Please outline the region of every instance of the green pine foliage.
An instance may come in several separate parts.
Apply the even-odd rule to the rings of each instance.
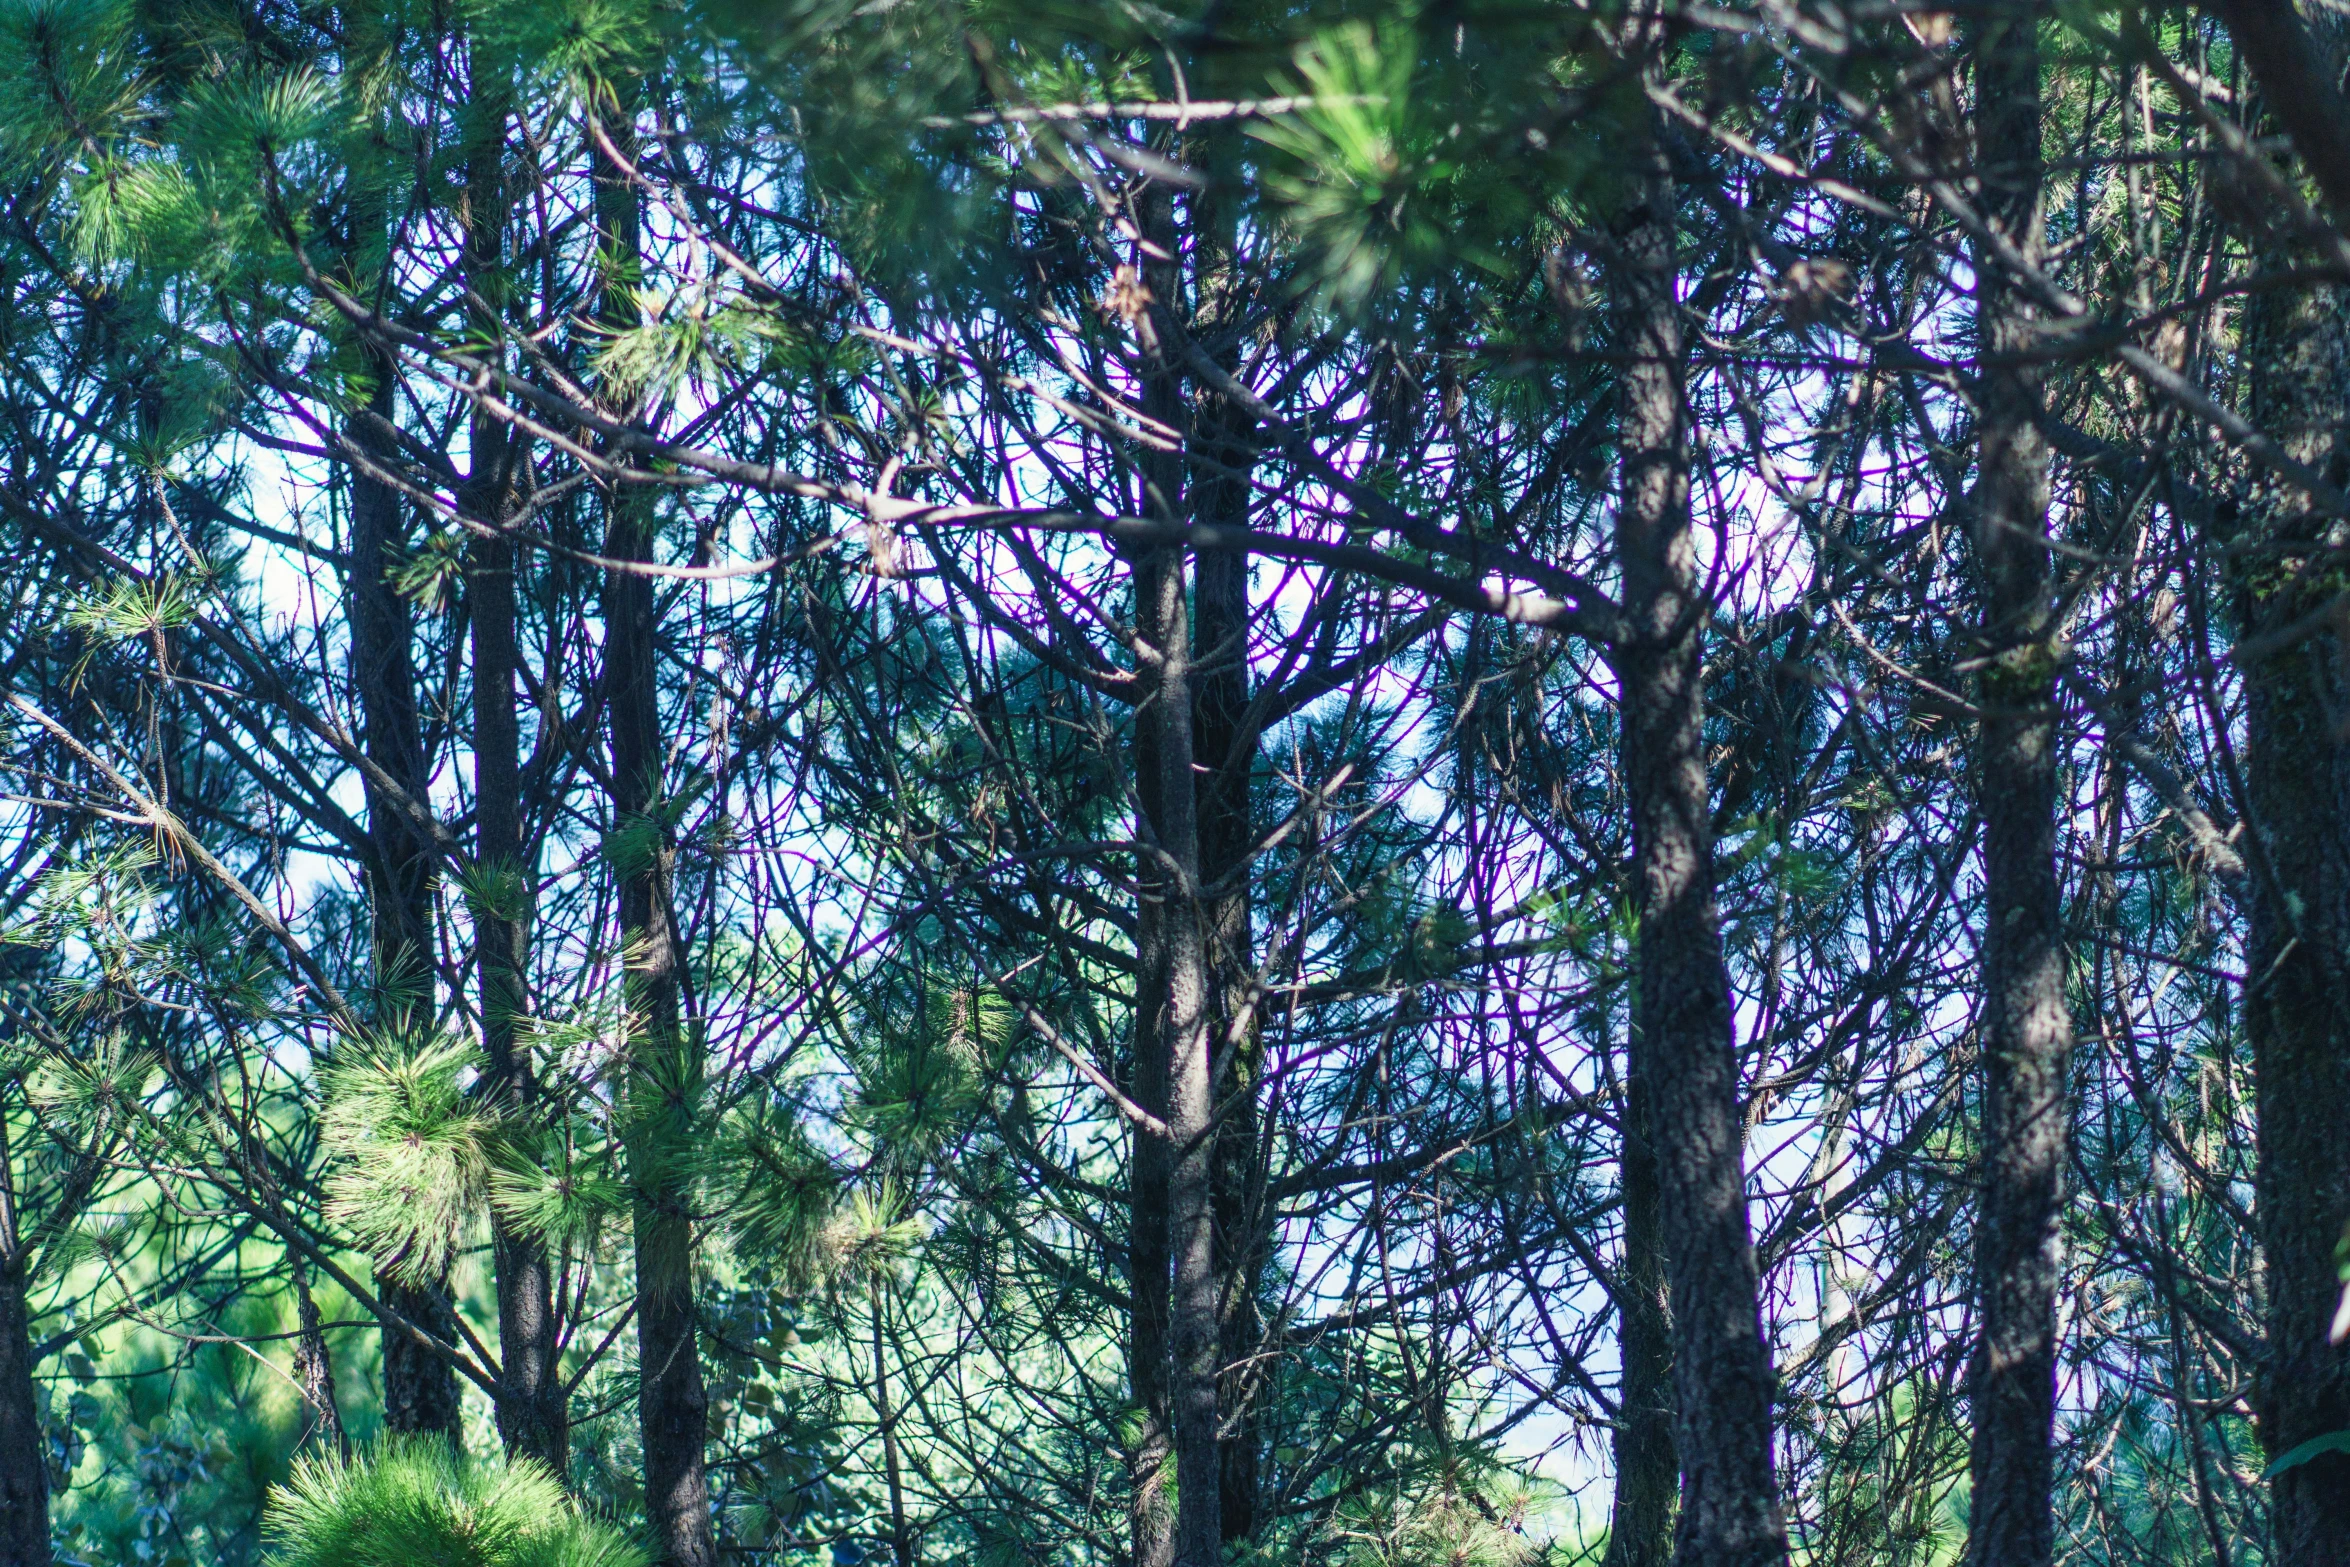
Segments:
[[[651,1556],[623,1530],[585,1515],[555,1477],[527,1460],[491,1461],[465,1458],[437,1439],[390,1441],[351,1459],[323,1456],[302,1459],[272,1498],[265,1522],[270,1567],[649,1567]]]
[[[422,1285],[445,1278],[483,1213],[499,1139],[498,1129],[466,1091],[477,1057],[471,1042],[446,1038],[417,1044],[360,1037],[348,1041],[322,1075],[326,1094],[321,1139],[341,1160],[329,1184],[329,1211],[347,1227],[352,1241],[392,1275]]]
[[[1086,1567],[1132,1555],[1177,1370],[1146,1270],[1174,1228],[1156,1176],[1167,1014],[1196,951],[1214,1066],[1208,1196],[1225,1559],[1237,1567],[1560,1567],[1665,1553],[1609,1534],[1639,1214],[1630,1173],[1642,849],[1624,727],[1621,392],[1651,306],[1681,333],[1713,929],[1720,937],[1773,1407],[1777,1494],[1806,1567],[1946,1567],[1967,1551],[1985,924],[1975,750],[2010,672],[2056,679],[2066,1006],[2075,1028],[2051,1506],[2067,1562],[2298,1567],[2264,1532],[2341,1434],[2275,1435],[2276,1170],[2263,1164],[2260,987],[2341,941],[2339,898],[2271,895],[2328,856],[2264,857],[2276,779],[2333,777],[2343,364],[2337,219],[2218,14],[1667,5],[1668,25],[1563,0],[1101,6],[1060,0],[492,0],[275,8],[228,0],[0,0],[0,1288],[21,1313],[56,1559],[80,1567],[650,1567],[647,1469],[698,1449],[721,1558],[806,1566]],[[1974,77],[1985,24],[2007,19],[2041,42],[2047,353],[2027,356],[2050,458],[2053,643],[1987,652],[1977,549],[1986,287]],[[543,1254],[561,1465],[505,1458],[503,1316],[523,1253]],[[707,1419],[646,1431],[639,1262],[659,1255],[688,1296]],[[427,1433],[372,1304],[399,1290],[456,1369],[455,1445]],[[1144,592],[1170,520],[1188,525],[1184,725]],[[2265,659],[2315,646],[2297,755],[2252,765]],[[1645,307],[1626,281],[1654,153],[1673,250]],[[649,688],[655,776],[616,771]],[[2252,964],[2254,930],[2291,927],[2287,955]],[[1156,769],[1180,728],[1192,779]]]

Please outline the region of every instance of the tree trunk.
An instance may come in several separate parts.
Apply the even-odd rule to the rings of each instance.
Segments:
[[[1131,1567],[1170,1567],[1174,1560],[1174,1520],[1166,1497],[1173,1463],[1171,1395],[1171,1233],[1168,1214],[1172,1151],[1164,1136],[1135,1128],[1129,1182],[1129,1280],[1128,1367],[1135,1428],[1128,1444]],[[1130,1092],[1138,1105],[1164,1122],[1168,1107],[1168,1061],[1160,1040],[1167,970],[1164,901],[1153,894],[1153,867],[1145,854],[1137,864],[1136,959]],[[1138,805],[1137,840],[1148,841],[1159,814],[1156,728],[1137,713],[1133,746]]]
[[[1609,1537],[1603,1567],[1665,1567],[1671,1558],[1673,1517],[1679,1472],[1673,1429],[1672,1355],[1656,1155],[1649,1123],[1650,1091],[1639,1059],[1627,1073],[1621,1165],[1622,1237],[1616,1296],[1620,1369],[1618,1422],[1613,1439],[1615,1470]]]
[[[673,1567],[706,1567],[715,1560],[704,1452],[707,1401],[700,1361],[693,1284],[694,1251],[690,1191],[681,1169],[692,1132],[701,1068],[681,1019],[681,974],[673,898],[674,848],[659,813],[665,740],[659,720],[653,579],[641,574],[607,571],[604,590],[605,684],[613,761],[615,852],[609,851],[618,884],[626,995],[633,1043],[628,1120],[638,1301],[639,1415],[645,1461],[648,1514],[663,1562]],[[617,560],[650,561],[652,554],[642,494],[622,491],[614,503],[607,553]]]
[[[438,865],[437,849],[404,807],[429,802],[430,772],[422,740],[411,608],[390,580],[408,539],[401,493],[360,463],[349,469],[350,562],[346,584],[350,633],[350,676],[365,754],[407,799],[399,800],[372,775],[363,775],[373,982],[366,1009],[375,1028],[402,1037],[429,1031],[437,1022],[435,926],[432,885]],[[441,1433],[454,1448],[462,1443],[462,1410],[454,1366],[416,1343],[406,1332],[388,1325],[381,1332],[383,1422],[390,1433]],[[397,469],[397,454],[383,432],[397,420],[397,370],[390,354],[365,349],[371,382],[366,417],[348,426],[350,442],[385,472]],[[419,1287],[378,1271],[373,1282],[378,1299],[406,1320],[447,1341],[455,1341],[454,1306],[445,1282]],[[357,253],[390,236],[389,193],[363,158],[352,178],[352,237]],[[377,67],[391,46],[378,12],[360,5],[344,14],[347,71],[357,74]]]
[[[525,851],[521,821],[514,549],[502,539],[474,538],[469,546],[467,582],[471,616],[477,877],[474,904],[485,1069],[481,1091],[508,1114],[526,1114],[537,1095],[528,1066],[517,1054],[517,1019],[528,1014],[528,937],[536,871]],[[560,1476],[567,1472],[567,1413],[557,1370],[557,1328],[551,1272],[543,1240],[516,1227],[492,1210],[492,1245],[497,1277],[500,1334],[497,1424],[507,1451],[539,1459]],[[476,296],[495,302],[507,292],[502,253],[508,198],[504,165],[507,95],[477,45],[466,189],[465,264]],[[472,517],[493,527],[504,524],[510,510],[515,471],[527,458],[520,441],[493,415],[477,407],[470,423],[471,465],[464,503]],[[495,319],[478,323],[487,334],[500,330]]]
[[[2248,887],[2244,1020],[2253,1055],[2257,1124],[2256,1203],[2266,1283],[2266,1359],[2256,1393],[2259,1438],[2272,1457],[2320,1435],[2350,1429],[2350,1353],[2332,1340],[2331,1326],[2342,1291],[2335,1254],[2350,1221],[2350,924],[2350,677],[2350,648],[2331,621],[2246,667],[2246,813],[2259,845]],[[2350,290],[2325,286],[2248,298],[2245,348],[2254,418],[2263,431],[2336,484],[2350,482],[2350,447],[2338,423],[2350,396]],[[2302,623],[2338,590],[2293,546],[2319,547],[2329,525],[2296,489],[2280,484],[2254,494],[2246,518],[2254,538],[2286,554],[2249,556],[2237,592],[2239,630],[2246,641]],[[2333,1567],[2350,1563],[2350,1455],[2325,1454],[2277,1474],[2271,1483],[2272,1567]]]
[[[28,1249],[23,1242],[4,1122],[0,1122],[0,1567],[49,1567],[51,1560],[47,1467],[39,1397],[34,1379],[27,1286]]]
[[[660,1550],[659,1560],[671,1567],[705,1567],[716,1561],[703,1449],[707,1422],[707,1401],[699,1359],[692,1272],[690,1228],[673,1195],[640,1196],[636,1204],[635,1237],[640,1372],[639,1417],[644,1454],[648,1520]]]
[[[674,903],[674,827],[660,815],[667,739],[660,720],[656,581],[647,574],[608,569],[603,590],[605,645],[604,693],[610,727],[614,835],[607,852],[618,887],[625,993],[632,1044],[628,1137],[638,1298],[639,1406],[648,1520],[665,1567],[708,1567],[717,1561],[706,1468],[707,1405],[693,1292],[695,1251],[688,1159],[703,1068],[683,1015],[680,935]],[[599,156],[596,212],[609,250],[633,274],[640,238],[637,198],[623,170]],[[653,561],[653,491],[618,483],[611,494],[605,553],[614,561]],[[624,281],[607,291],[599,308],[608,327],[634,325],[635,307]],[[607,130],[624,149],[633,141],[626,123]]]
[[[430,789],[416,694],[411,611],[388,578],[405,540],[400,495],[392,487],[355,466],[350,477],[351,563],[348,587],[351,629],[351,679],[360,715],[364,751],[413,802],[426,801]],[[374,984],[368,1012],[377,1027],[397,1035],[429,1030],[435,1019],[431,882],[437,857],[431,843],[384,787],[370,778],[364,782]],[[454,1367],[415,1343],[405,1332],[387,1325],[382,1332],[384,1429],[398,1433],[440,1433],[454,1446],[461,1442],[461,1405]],[[374,1287],[384,1304],[423,1329],[454,1341],[453,1306],[446,1287],[409,1285],[378,1272]],[[369,411],[388,423],[396,413],[391,363],[377,355]],[[354,443],[389,464],[376,428],[362,420],[352,430]]]
[[[1135,1079],[1141,1102],[1164,1120],[1164,1141],[1137,1132],[1131,1242],[1135,1274],[1131,1366],[1144,1426],[1135,1453],[1134,1544],[1137,1566],[1214,1567],[1222,1552],[1221,1477],[1217,1425],[1220,1331],[1215,1260],[1213,1074],[1195,751],[1190,619],[1183,545],[1162,543],[1137,549],[1131,563],[1143,698],[1135,712],[1138,910]],[[1180,374],[1163,350],[1185,288],[1173,193],[1156,184],[1144,190],[1138,210],[1148,244],[1142,269],[1148,307],[1133,322],[1144,364],[1144,413],[1167,429],[1188,425]],[[1179,449],[1144,454],[1140,510],[1169,523],[1183,516],[1185,464]],[[1164,1481],[1170,1448],[1178,1497],[1170,1537],[1165,1537]]]
[[[322,1320],[308,1283],[308,1263],[297,1255],[293,1261],[293,1280],[296,1292],[298,1329],[295,1360],[296,1378],[313,1423],[304,1438],[314,1435],[339,1458],[348,1460],[352,1447],[340,1411],[330,1351],[325,1340]]]
[[[1138,758],[1152,769],[1140,795],[1149,814],[1139,883],[1144,901],[1155,903],[1160,988],[1148,998],[1156,1013],[1155,1048],[1166,1073],[1170,1408],[1177,1486],[1173,1555],[1178,1567],[1218,1567],[1223,1539],[1218,1401],[1221,1330],[1214,1237],[1215,1088],[1194,720],[1195,690],[1185,547],[1165,543],[1143,551],[1134,562],[1135,621],[1143,651],[1143,699],[1136,712]],[[1141,201],[1143,229],[1150,241],[1143,270],[1150,304],[1135,326],[1146,361],[1145,412],[1168,428],[1189,427],[1180,374],[1164,350],[1186,290],[1172,191],[1154,185]],[[1141,510],[1170,523],[1184,517],[1186,466],[1177,452],[1150,455]]]
[[[1128,1370],[1135,1428],[1128,1443],[1130,1567],[1171,1567],[1174,1547],[1173,1520],[1166,1497],[1172,1459],[1170,1391],[1170,1292],[1172,1275],[1168,1210],[1171,1151],[1165,1138],[1136,1127],[1129,1176],[1129,1275]],[[1137,907],[1136,967],[1130,1093],[1139,1106],[1164,1121],[1167,1110],[1167,1061],[1157,1041],[1166,970],[1160,904],[1146,890]],[[1145,824],[1158,816],[1156,748],[1152,730],[1138,715],[1134,745],[1138,797]],[[1148,887],[1149,865],[1138,864],[1138,880]]]
[[[1975,1264],[1981,1330],[1969,1369],[1973,1421],[1969,1553],[1977,1567],[2043,1567],[2052,1560],[2058,1205],[2069,1142],[2066,1084],[2070,1044],[2056,851],[2057,735],[2050,556],[2047,541],[2049,452],[2034,423],[2040,377],[2032,367],[1994,362],[1983,371],[1977,422],[1978,476],[1970,516],[1982,598],[1982,706],[1978,776],[1985,874],[1981,1022],[1985,1088]],[[1987,220],[2028,257],[2040,253],[2041,154],[2039,64],[2033,17],[2027,12],[1985,22],[1976,58],[1976,162]],[[1977,258],[1978,340],[1985,356],[2022,356],[2038,339],[2037,315],[2021,288],[1986,254]]]
[[[1683,1475],[1675,1559],[1689,1567],[1761,1567],[1785,1561],[1787,1545],[1771,1464],[1772,1371],[1760,1329],[1754,1257],[1745,1200],[1738,1073],[1713,874],[1702,721],[1701,635],[1708,609],[1698,595],[1690,509],[1683,352],[1675,292],[1674,189],[1653,121],[1644,121],[1632,152],[1636,185],[1615,230],[1611,308],[1620,370],[1617,433],[1622,489],[1615,530],[1628,634],[1618,653],[1624,776],[1633,824],[1638,984],[1632,1044],[1633,1068],[1654,1091],[1648,1108],[1671,1304],[1676,1443]]]
[[[414,629],[411,610],[389,580],[406,543],[401,497],[391,486],[355,468],[351,474],[350,675],[361,719],[363,751],[412,802],[428,800],[429,774],[423,747],[413,657]],[[428,837],[384,787],[364,780],[374,981],[369,1010],[375,1026],[399,1035],[429,1030],[435,1022],[432,886],[437,854]],[[388,424],[395,415],[393,367],[380,356],[370,356],[376,380],[368,410]],[[389,469],[394,463],[371,420],[353,427],[352,441]]]
[[[1193,750],[1189,618],[1182,547],[1157,546],[1136,567],[1137,622],[1150,656],[1148,691],[1136,721],[1150,730],[1157,814],[1146,842],[1144,896],[1155,899],[1164,959],[1163,989],[1157,1000],[1157,1048],[1166,1061],[1168,1145],[1167,1221],[1172,1274],[1169,1298],[1170,1395],[1178,1496],[1174,1551],[1177,1567],[1215,1567],[1221,1556],[1221,1478],[1217,1431],[1219,1320],[1213,1236],[1213,1091],[1204,923],[1200,903],[1200,844]]]
[[[894,1567],[914,1567],[916,1552],[906,1506],[899,1445],[888,1389],[884,1323],[884,1295],[878,1273],[868,1276],[868,1298],[872,1328],[872,1348],[876,1421],[882,1444],[891,1524],[891,1538]]]
[[[1204,554],[1195,563],[1194,611],[1201,657],[1192,676],[1196,803],[1203,883],[1214,891],[1203,903],[1216,1115],[1213,1199],[1218,1330],[1221,1537],[1226,1543],[1252,1538],[1259,1526],[1261,1411],[1266,1396],[1260,1295],[1272,1248],[1265,1198],[1260,1097],[1261,1029],[1256,998],[1249,859],[1255,837],[1250,794],[1256,747],[1243,748],[1239,728],[1250,701],[1248,556],[1228,551]],[[1196,463],[1187,486],[1186,509],[1193,520],[1245,528],[1249,519],[1254,420],[1220,396],[1201,394],[1195,408]]]
[[[476,539],[468,572],[472,614],[477,873],[482,883],[474,906],[485,1063],[483,1091],[510,1114],[527,1115],[536,1095],[528,1067],[517,1052],[517,1019],[528,1012],[527,944],[533,873],[524,856],[519,809],[519,739],[516,713],[514,555],[508,543]],[[555,1326],[551,1272],[543,1242],[492,1213],[492,1237],[499,1299],[500,1369],[496,1421],[507,1450],[540,1459],[561,1474],[566,1467],[567,1426],[555,1373]],[[503,506],[484,514],[501,517]]]
[[[1250,905],[1250,853],[1256,841],[1250,794],[1258,748],[1240,735],[1250,696],[1248,657],[1248,556],[1232,550],[1213,550],[1195,560],[1191,612],[1199,632],[1199,661],[1191,672],[1191,746],[1199,823],[1199,875],[1210,891],[1201,904],[1208,962],[1208,1030],[1215,1074],[1215,1298],[1217,1302],[1217,1431],[1220,1435],[1220,1527],[1225,1544],[1254,1537],[1260,1517],[1260,1471],[1267,1377],[1260,1296],[1271,1261],[1271,1226],[1264,1197],[1260,1092],[1262,1029],[1255,996],[1257,957]],[[1191,520],[1246,530],[1257,439],[1256,418],[1219,391],[1193,388],[1184,510]],[[1209,195],[1196,195],[1190,211],[1195,243],[1216,257],[1193,270],[1220,278],[1231,243]],[[1235,307],[1214,281],[1202,280],[1193,336],[1216,336],[1217,318]]]

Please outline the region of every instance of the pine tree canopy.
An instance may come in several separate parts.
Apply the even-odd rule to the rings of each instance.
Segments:
[[[1850,0],[459,0],[0,0],[0,1567],[2350,1567],[2350,14],[2328,0],[1897,6]]]

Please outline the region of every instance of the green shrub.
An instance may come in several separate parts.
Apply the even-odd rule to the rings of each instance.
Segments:
[[[495,1463],[464,1458],[435,1438],[391,1439],[354,1459],[308,1458],[298,1462],[288,1483],[273,1492],[265,1519],[270,1567],[649,1567],[651,1556],[623,1530],[584,1515],[551,1473],[526,1459]]]

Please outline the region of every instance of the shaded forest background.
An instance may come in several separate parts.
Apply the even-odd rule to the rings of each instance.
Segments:
[[[2350,23],[2331,5],[1730,0],[1112,0],[0,0],[0,791],[0,1565],[948,1563],[1406,1567],[2161,1564],[2320,1567],[2350,1555],[2350,98]]]

